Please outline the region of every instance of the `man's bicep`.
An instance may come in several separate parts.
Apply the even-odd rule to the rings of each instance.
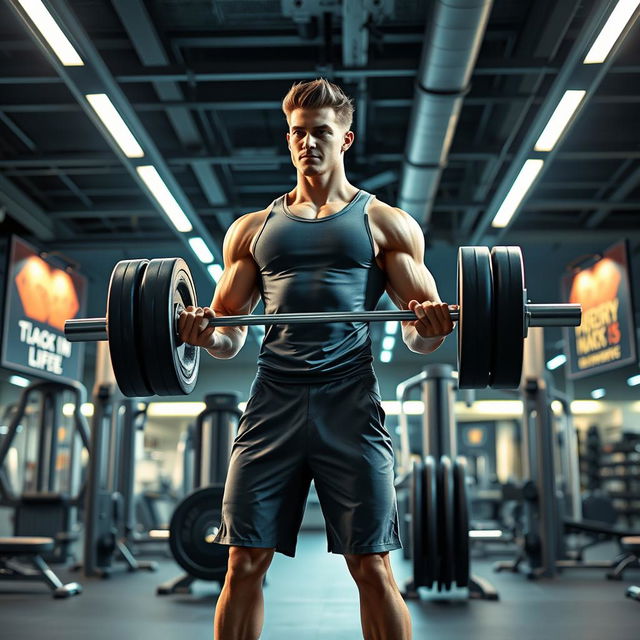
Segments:
[[[441,302],[434,278],[422,261],[416,256],[404,251],[392,251],[385,254],[385,270],[387,278],[386,290],[393,302],[401,309],[407,309],[409,301],[414,299],[420,302],[428,301]]]
[[[258,273],[257,266],[251,258],[243,258],[230,263],[225,269],[217,285],[211,307],[217,315],[248,315],[254,310],[260,299],[260,292],[258,286]]]

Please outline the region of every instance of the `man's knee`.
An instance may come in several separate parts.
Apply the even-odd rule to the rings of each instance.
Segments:
[[[229,553],[227,576],[228,580],[233,581],[261,581],[266,573],[271,563],[275,549],[241,547],[235,546],[230,546]]]
[[[360,588],[367,588],[379,590],[384,590],[392,583],[392,579],[388,562],[388,552],[377,554],[353,554],[345,555],[346,562],[352,576]]]

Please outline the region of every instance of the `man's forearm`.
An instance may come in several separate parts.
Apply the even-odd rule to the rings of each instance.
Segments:
[[[410,327],[409,329],[403,330],[403,340],[409,349],[410,351],[421,354],[427,354],[431,353],[441,346],[445,338],[446,337],[428,338],[420,336],[414,327]]]
[[[213,357],[219,359],[229,359],[235,357],[242,347],[246,339],[246,331],[236,330],[231,334],[217,330],[212,335],[212,345],[205,350]]]

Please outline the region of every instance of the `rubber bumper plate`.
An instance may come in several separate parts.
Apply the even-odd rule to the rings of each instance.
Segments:
[[[148,265],[149,260],[125,260],[117,263],[112,272],[108,290],[107,311],[107,322],[111,363],[121,392],[128,397],[142,397],[155,394],[146,373],[144,351],[142,339],[142,327],[143,319],[140,312],[140,293],[141,283]]]
[[[197,381],[200,353],[200,348],[179,342],[177,334],[176,313],[176,306],[197,306],[195,287],[186,263],[180,258],[153,259],[148,264],[142,283],[140,301],[143,314],[150,319],[145,325],[142,334],[146,373],[154,392],[159,396],[189,394],[193,389]]]
[[[424,510],[423,525],[425,532],[424,537],[425,541],[424,546],[424,563],[425,567],[424,582],[424,586],[428,588],[432,588],[437,576],[439,558],[438,557],[438,511],[437,488],[437,465],[435,459],[431,456],[426,456],[424,462]]]
[[[469,549],[469,516],[466,477],[466,460],[461,457],[457,457],[453,464],[454,487],[455,523],[454,530],[455,582],[458,587],[467,587],[469,583],[470,554]]]
[[[170,526],[170,548],[176,562],[191,576],[204,580],[219,580],[226,572],[228,557],[228,546],[214,543],[212,539],[217,532],[221,522],[221,510],[224,485],[212,485],[193,492],[178,504],[171,519]]]
[[[487,247],[460,247],[458,253],[458,305],[460,305],[458,327],[458,384],[460,388],[484,388],[490,384],[493,324],[493,288],[491,266],[491,256]]]
[[[411,475],[411,484],[410,506],[411,516],[411,538],[413,573],[413,581],[414,587],[425,586],[425,565],[424,542],[424,482],[423,461],[414,458]]]
[[[524,285],[524,271],[521,250],[517,247],[494,247],[491,252],[494,293],[494,322],[490,385],[494,388],[518,388],[521,380],[525,329],[525,317],[526,291]]]
[[[438,578],[438,591],[445,590],[450,590],[454,576],[455,567],[454,546],[454,499],[453,476],[451,459],[447,456],[441,456],[438,472],[438,485],[439,515],[439,545],[440,567]]]

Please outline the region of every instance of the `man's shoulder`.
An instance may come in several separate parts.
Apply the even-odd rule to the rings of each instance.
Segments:
[[[409,223],[411,216],[400,208],[391,205],[380,200],[374,196],[366,209],[372,223],[376,226],[383,229],[391,229],[399,226],[404,227]]]
[[[252,234],[259,231],[271,210],[271,206],[270,206],[260,210],[246,213],[241,215],[232,223],[227,232],[228,235],[247,234]]]

